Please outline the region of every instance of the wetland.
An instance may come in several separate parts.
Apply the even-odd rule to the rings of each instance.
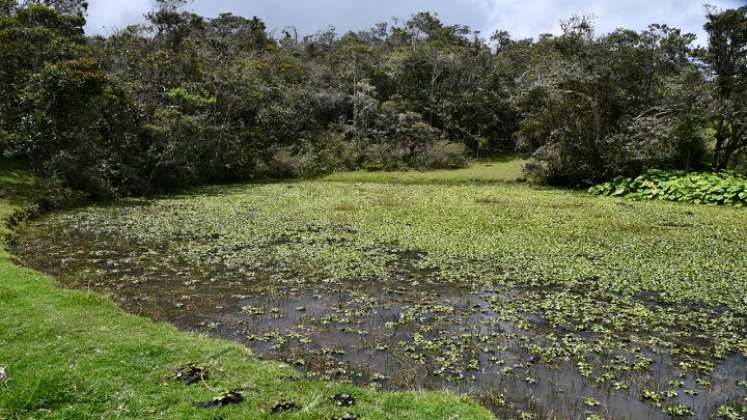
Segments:
[[[341,174],[313,181],[202,188],[181,195],[123,201],[52,214],[28,224],[12,241],[12,250],[29,267],[54,275],[63,286],[108,294],[125,310],[174,324],[181,329],[240,341],[261,357],[285,362],[312,376],[385,390],[447,390],[470,395],[503,418],[743,418],[747,404],[747,263],[745,259],[747,228],[743,210],[656,202],[631,202],[504,181],[474,182],[474,168],[452,173],[449,182],[393,175]]]

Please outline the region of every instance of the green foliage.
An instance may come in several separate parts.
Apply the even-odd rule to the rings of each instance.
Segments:
[[[619,175],[634,176],[651,167],[687,169],[698,167],[704,158],[702,104],[704,80],[698,66],[687,59],[693,54],[692,43],[695,36],[664,25],[651,25],[647,30],[639,32],[621,29],[602,36],[595,36],[589,19],[580,18],[567,22],[562,36],[543,38],[528,51],[529,66],[517,86],[515,101],[523,116],[516,133],[517,147],[533,155],[541,164],[528,167],[539,172],[527,174],[537,176],[551,183],[572,186],[587,186]]]
[[[747,414],[747,406],[743,407],[741,415],[738,410],[734,408],[727,405],[723,405],[718,408],[717,414],[718,418],[726,420],[741,420],[744,418],[744,414]]]
[[[62,15],[45,6],[31,3],[19,8],[14,7],[16,2],[0,3],[0,44],[0,89],[11,94],[0,95],[0,155],[18,153],[18,141],[27,134],[23,125],[29,110],[22,101],[23,95],[30,87],[33,79],[49,65],[59,62],[77,59],[85,48],[85,40],[82,27],[86,21],[81,16]]]
[[[16,94],[0,96],[0,155],[24,155],[47,184],[79,191],[96,198],[144,194],[201,183],[238,181],[273,176],[311,176],[342,169],[390,170],[463,167],[466,160],[519,150],[537,161],[527,166],[529,178],[570,186],[587,186],[619,176],[635,176],[651,168],[701,170],[708,155],[709,135],[715,132],[714,151],[720,169],[739,158],[743,140],[745,60],[728,50],[742,46],[744,9],[708,12],[709,50],[703,55],[691,46],[695,36],[664,25],[652,25],[644,32],[621,29],[605,35],[595,35],[592,20],[578,16],[562,23],[563,34],[516,41],[505,31],[496,32],[494,47],[467,26],[445,24],[436,15],[421,12],[405,22],[382,23],[369,30],[339,35],[333,28],[302,38],[285,30],[277,38],[260,19],[223,14],[208,18],[183,10],[184,0],[160,0],[145,22],[104,37],[84,36],[86,2],[78,0],[41,0],[21,3],[5,0],[0,8],[0,89]]]
[[[727,172],[717,173],[708,172],[694,173],[689,173],[682,171],[649,170],[644,174],[634,178],[619,177],[609,182],[592,187],[589,191],[594,194],[635,199],[655,199],[700,204],[708,204],[729,205],[739,207],[747,206],[747,179],[736,174]]]
[[[665,410],[666,414],[674,418],[683,418],[690,417],[695,415],[693,409],[686,405],[678,403],[672,404],[667,406]]]
[[[747,149],[745,149],[735,154],[734,159],[730,163],[728,170],[736,172],[743,176],[747,176]]]
[[[428,143],[415,150],[413,164],[414,167],[432,169],[454,169],[466,167],[468,162],[465,155],[466,151],[466,147],[462,144],[445,141],[438,141],[440,142]]]
[[[214,96],[210,97],[202,96],[198,94],[192,94],[186,89],[182,87],[177,87],[167,92],[166,96],[173,100],[179,106],[189,109],[197,109],[207,107],[216,104],[217,100]]]
[[[747,5],[734,9],[721,10],[710,6],[705,27],[709,35],[708,49],[704,51],[703,58],[708,64],[714,80],[711,86],[714,98],[709,107],[710,118],[715,129],[714,166],[719,169],[725,169],[738,151],[747,149],[747,79],[747,56],[744,52],[747,48]]]

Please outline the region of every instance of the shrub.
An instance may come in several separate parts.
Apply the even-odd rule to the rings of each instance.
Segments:
[[[42,185],[45,192],[42,204],[43,208],[57,209],[72,208],[86,204],[89,198],[89,194],[83,192],[69,187],[68,183],[57,178],[47,178],[42,180]]]
[[[669,167],[677,152],[676,147],[678,142],[673,133],[673,127],[661,118],[646,117],[632,121],[622,132],[610,135],[600,141],[598,147],[606,166],[605,171],[612,176],[632,176],[640,174],[651,168]]]
[[[298,176],[303,171],[302,164],[302,159],[290,148],[282,148],[273,155],[266,170],[269,176],[278,177],[293,177]]]
[[[346,139],[343,133],[333,131],[329,131],[317,137],[315,144],[311,147],[315,152],[316,158],[317,174],[326,174],[341,170],[353,170],[358,168],[361,158],[360,146],[355,142],[350,141]]]
[[[567,130],[557,130],[551,133],[546,144],[538,148],[532,157],[540,164],[528,166],[525,170],[528,177],[539,178],[550,184],[559,185],[588,187],[600,182],[618,176],[634,177],[653,168],[689,170],[701,168],[706,155],[702,127],[698,119],[658,117],[641,117],[631,121],[621,130],[598,139],[579,136]]]
[[[701,204],[710,204],[729,205],[739,207],[747,206],[747,179],[731,172],[713,173],[708,172],[688,173],[684,171],[672,171],[650,170],[644,174],[635,178],[627,178],[619,177],[609,182],[592,187],[589,191],[594,194],[635,199],[654,199]]]
[[[334,132],[320,134],[313,144],[309,143],[299,147],[281,147],[272,156],[267,166],[263,170],[262,175],[272,177],[308,177],[331,173],[338,170],[349,170],[356,169],[359,158],[359,153],[354,143],[345,140],[341,134]]]
[[[593,147],[588,145],[583,139],[574,138],[568,133],[562,130],[558,130],[552,134],[547,143],[535,151],[531,158],[538,163],[534,165],[526,165],[525,170],[526,176],[531,179],[543,180],[552,185],[583,186],[587,187],[593,185],[600,175],[601,171],[598,167],[599,160],[592,159]]]
[[[747,177],[747,149],[744,149],[736,153],[729,167],[729,169],[742,175]]]
[[[467,160],[465,155],[466,149],[465,145],[460,143],[453,143],[446,141],[437,141],[437,142],[418,147],[416,150],[412,159],[412,166],[419,168],[438,169],[446,169],[461,168],[467,166]]]
[[[537,184],[546,184],[548,175],[547,174],[547,165],[542,162],[538,160],[533,160],[525,164],[523,168],[523,172],[526,180],[532,183]]]
[[[363,155],[363,168],[371,171],[386,170],[401,170],[408,168],[407,161],[410,154],[410,147],[400,144],[374,144],[365,148]]]

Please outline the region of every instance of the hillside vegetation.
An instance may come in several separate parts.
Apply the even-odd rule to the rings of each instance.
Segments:
[[[469,159],[518,152],[530,159],[524,170],[531,181],[569,187],[586,187],[618,177],[636,177],[651,168],[700,171],[744,168],[747,143],[747,63],[745,59],[747,6],[735,9],[704,8],[704,28],[709,37],[704,48],[696,46],[696,35],[656,22],[643,30],[620,29],[599,34],[591,17],[575,16],[560,21],[561,32],[521,40],[500,29],[487,37],[463,25],[447,23],[428,11],[356,32],[338,33],[333,28],[313,34],[270,31],[260,17],[249,18],[226,13],[208,18],[185,10],[186,0],[158,0],[142,24],[132,25],[105,36],[85,36],[87,3],[81,0],[0,1],[0,90],[14,93],[0,97],[0,154],[25,157],[59,204],[85,197],[100,199],[156,193],[201,184],[322,175],[338,171],[465,168]]]

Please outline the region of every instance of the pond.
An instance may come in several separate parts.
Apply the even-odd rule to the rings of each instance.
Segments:
[[[13,243],[13,250],[29,267],[55,275],[64,286],[107,293],[126,311],[173,323],[179,328],[243,342],[262,358],[282,360],[309,374],[389,390],[445,389],[470,394],[501,416],[531,413],[538,417],[659,419],[677,415],[707,418],[725,404],[738,404],[745,396],[747,359],[734,351],[717,358],[701,350],[709,345],[708,337],[664,335],[644,324],[638,331],[627,325],[619,330],[558,328],[557,309],[539,308],[537,302],[567,304],[552,299],[558,285],[541,287],[504,282],[456,281],[443,273],[460,271],[458,258],[444,269],[430,251],[407,249],[392,243],[355,242],[356,223],[328,224],[300,220],[293,228],[281,224],[269,233],[264,228],[277,217],[261,218],[252,206],[232,206],[230,212],[178,200],[165,204],[135,201],[114,207],[85,209],[48,216],[31,224]],[[348,268],[340,276],[321,275],[313,266],[315,258],[301,254],[311,247],[332,254],[351,247],[380,266],[377,275],[364,270],[355,276]],[[186,223],[178,214],[211,214],[215,229]],[[243,227],[255,224],[260,234],[235,236],[224,223],[239,218]],[[588,305],[589,295],[569,287],[562,289],[574,307]],[[175,223],[154,234],[148,224],[174,217]]]

